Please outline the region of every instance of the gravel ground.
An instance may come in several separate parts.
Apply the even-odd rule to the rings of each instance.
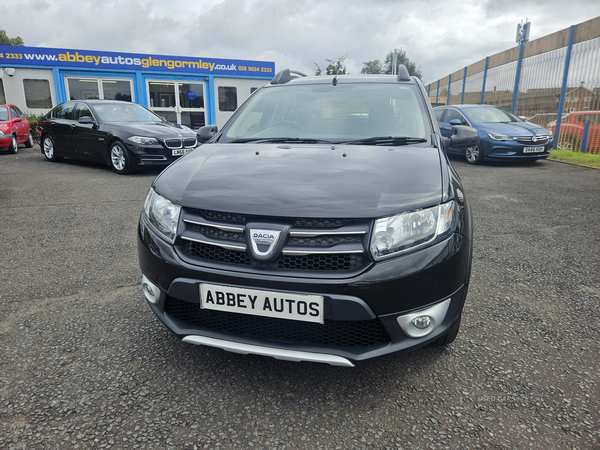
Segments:
[[[476,229],[473,272],[460,335],[453,345],[445,349],[426,348],[346,369],[307,363],[291,363],[184,344],[173,337],[150,311],[140,290],[135,240],[136,224],[147,189],[158,172],[144,172],[122,178],[105,167],[80,162],[47,163],[37,148],[21,148],[18,155],[0,154],[0,307],[0,448],[209,448],[213,449],[244,448],[400,448],[587,449],[600,448],[600,320],[600,233],[600,171],[545,161],[524,165],[508,164],[473,167],[454,159],[472,202]]]

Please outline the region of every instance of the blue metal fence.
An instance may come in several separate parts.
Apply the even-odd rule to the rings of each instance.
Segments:
[[[449,75],[443,78],[444,86],[440,89],[441,79],[427,86],[431,102],[451,104],[483,103],[501,106],[533,122],[551,129],[555,134],[554,148],[600,153],[600,16],[527,44],[521,44],[516,48],[491,56],[471,66],[464,67],[461,78],[461,71]],[[565,36],[568,30],[568,44]]]

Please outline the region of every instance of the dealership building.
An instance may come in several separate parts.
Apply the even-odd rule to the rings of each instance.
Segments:
[[[239,105],[255,90],[273,77],[275,71],[274,62],[123,53],[113,52],[33,47],[0,46],[0,103],[16,104],[22,111],[38,115],[67,100],[105,99],[131,101],[147,107],[168,120],[196,129],[204,125],[217,125],[221,128]]]

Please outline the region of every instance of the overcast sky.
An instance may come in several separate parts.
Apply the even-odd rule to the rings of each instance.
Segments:
[[[10,37],[21,36],[27,46],[39,46],[219,58],[249,59],[275,61],[277,71],[287,67],[313,74],[316,62],[324,68],[327,64],[324,59],[334,59],[347,54],[346,64],[350,73],[360,73],[362,62],[375,59],[384,59],[387,52],[396,47],[405,49],[410,59],[421,65],[424,83],[433,81],[485,57],[515,46],[516,24],[527,17],[532,22],[531,35],[532,40],[600,15],[600,0],[461,0],[439,0],[429,1],[407,0],[164,0],[19,0],[2,2],[0,6],[0,28],[4,28]]]

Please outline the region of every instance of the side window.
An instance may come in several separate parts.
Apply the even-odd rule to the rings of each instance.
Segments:
[[[237,87],[218,87],[218,91],[219,111],[235,111],[237,108]]]
[[[460,120],[460,121],[462,125],[466,125],[468,123],[467,122],[463,115],[458,111],[454,109],[448,109],[445,117],[444,120],[445,123],[449,123],[452,120]]]
[[[20,114],[17,111],[14,106],[12,106],[10,107],[12,119],[20,118]]]
[[[72,113],[74,105],[73,103],[67,103],[60,107],[55,108],[52,112],[52,117],[54,118],[71,120],[72,116]]]
[[[16,111],[19,116],[22,120],[25,120],[25,117],[22,111],[16,106],[15,107]]]
[[[82,103],[78,103],[74,114],[74,120],[77,121],[82,117],[90,117],[94,118],[88,106]]]
[[[438,122],[441,122],[442,116],[445,110],[446,109],[435,109],[434,112],[434,114]]]
[[[48,109],[52,107],[50,85],[48,80],[30,79],[24,79],[23,83],[27,108],[41,108]]]

